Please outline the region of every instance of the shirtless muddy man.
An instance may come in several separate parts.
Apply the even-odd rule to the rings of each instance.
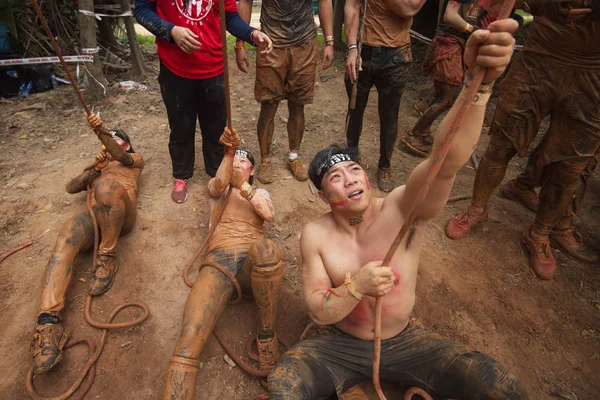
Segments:
[[[285,354],[269,375],[268,382],[270,399],[324,399],[343,392],[361,381],[371,379],[376,297],[382,296],[383,320],[381,330],[381,379],[402,386],[418,386],[437,397],[468,399],[527,399],[528,395],[518,379],[508,373],[506,368],[491,358],[432,332],[417,322],[411,322],[409,318],[415,302],[415,289],[420,256],[424,242],[424,233],[427,222],[441,211],[448,200],[457,172],[469,158],[479,138],[487,101],[491,94],[491,85],[504,71],[511,57],[517,23],[511,20],[502,20],[474,33],[466,44],[465,63],[471,72],[476,64],[488,68],[482,88],[476,98],[465,98],[464,90],[441,124],[435,137],[432,154],[436,154],[462,102],[472,102],[472,106],[427,196],[416,212],[416,220],[388,266],[380,265],[425,180],[426,174],[435,159],[433,155],[417,166],[404,186],[397,187],[385,198],[373,198],[371,186],[365,172],[357,161],[356,154],[349,150],[332,146],[318,153],[309,167],[309,177],[319,190],[319,197],[331,207],[331,211],[305,227],[302,233],[301,246],[303,261],[303,289],[305,302],[313,320],[322,326]]]

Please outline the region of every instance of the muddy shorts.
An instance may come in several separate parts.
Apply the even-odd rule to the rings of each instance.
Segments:
[[[521,157],[526,157],[528,148],[536,136],[541,122],[547,115],[551,115],[550,127],[540,149],[546,159],[541,161],[545,164],[578,159],[585,166],[595,154],[600,144],[600,70],[568,67],[553,63],[542,56],[523,52],[516,56],[505,78],[498,86],[498,102],[491,129],[492,141],[497,136],[508,139]]]
[[[489,357],[477,352],[469,351],[465,346],[431,332],[417,322],[411,322],[400,334],[381,343],[380,380],[397,383],[399,387],[419,386],[437,398],[444,397],[467,399],[528,399],[527,395],[518,380],[507,372],[506,368]],[[318,399],[328,399],[336,393],[338,397],[346,390],[362,381],[372,380],[372,364],[373,342],[362,340],[347,334],[333,326],[317,327],[307,338],[290,349],[279,361],[268,377],[269,398],[273,400]]]
[[[434,80],[454,86],[460,86],[463,82],[465,67],[463,63],[463,47],[458,39],[451,37],[439,35],[434,37],[426,52],[422,67],[423,73],[428,76],[432,76]]]
[[[281,48],[274,48],[268,55],[257,52],[256,65],[255,97],[258,102],[288,100],[298,104],[309,104],[313,101],[318,52],[316,36],[313,40],[296,46]]]

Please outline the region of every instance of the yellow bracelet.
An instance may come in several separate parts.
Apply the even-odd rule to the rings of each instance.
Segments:
[[[234,50],[237,52],[238,51],[246,50],[245,44],[241,46],[234,46]]]
[[[350,272],[348,272],[345,277],[344,285],[345,285],[348,291],[351,295],[353,297],[357,300],[360,301],[363,299],[364,295],[358,292],[351,281],[352,277]]]

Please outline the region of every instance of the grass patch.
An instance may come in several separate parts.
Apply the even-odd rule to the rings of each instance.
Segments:
[[[150,36],[146,35],[137,34],[137,40],[140,45],[154,44],[155,42],[155,36],[153,35]]]

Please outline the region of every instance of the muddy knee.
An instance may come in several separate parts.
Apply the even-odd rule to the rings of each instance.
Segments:
[[[281,399],[299,399],[311,399],[326,393],[331,394],[335,394],[335,388],[329,378],[329,374],[324,371],[308,357],[303,357],[301,353],[293,350],[284,355],[271,371],[268,377],[268,382],[269,398],[274,400]],[[316,391],[320,393],[312,393]]]
[[[478,398],[516,400],[529,399],[528,394],[518,378],[511,374],[506,367],[500,364],[491,358],[481,353],[475,352],[464,354],[461,361],[465,367],[464,384],[466,398]]]
[[[86,212],[71,218],[63,224],[58,234],[56,241],[56,245],[54,253],[64,253],[66,247],[79,251],[91,246],[93,239],[93,225],[89,213]]]
[[[517,153],[517,151],[512,144],[504,134],[501,127],[493,123],[492,126],[492,134],[489,145],[483,157],[493,162],[500,163],[508,163]]]
[[[272,240],[262,238],[249,249],[248,255],[248,259],[252,264],[254,268],[268,268],[277,266],[281,260],[281,256],[277,246]]]

